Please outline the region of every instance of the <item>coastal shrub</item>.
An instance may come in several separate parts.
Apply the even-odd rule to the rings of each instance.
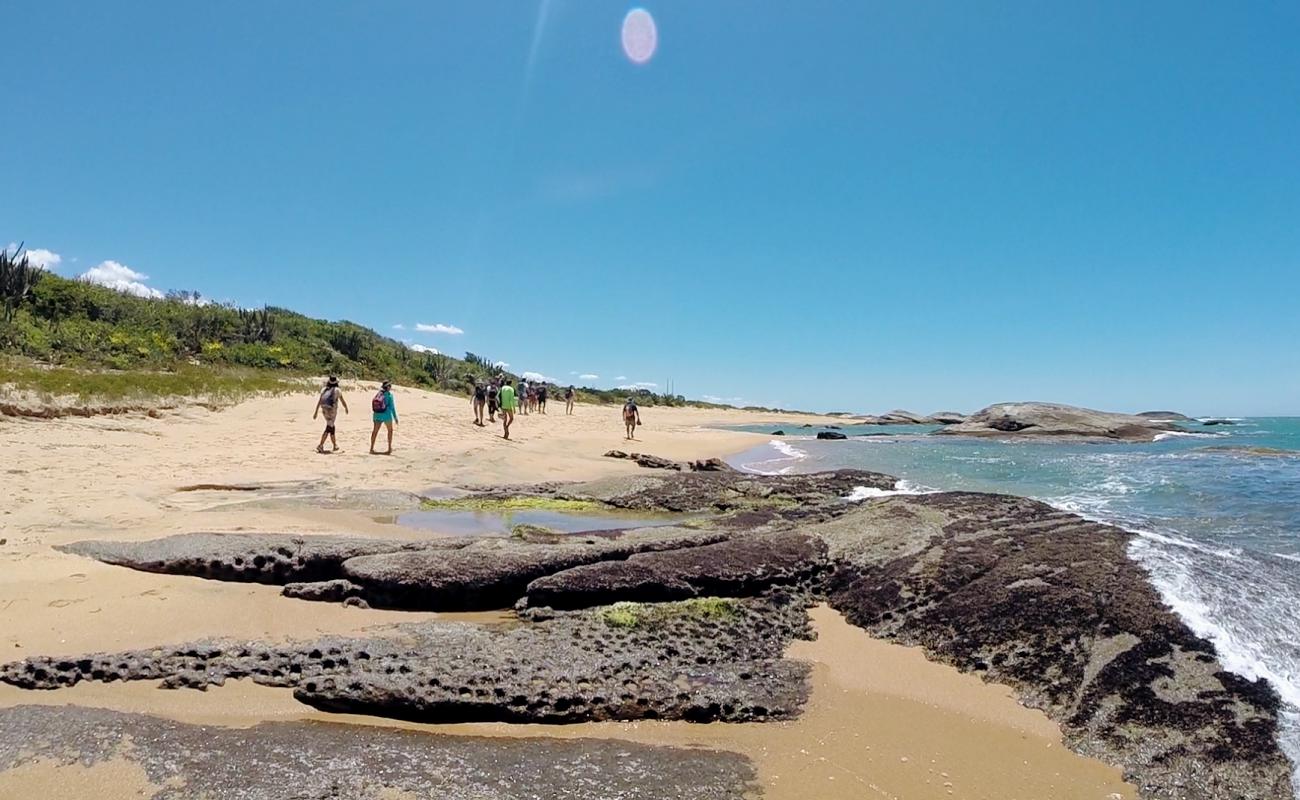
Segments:
[[[173,291],[164,298],[139,297],[31,267],[17,254],[4,253],[0,262],[0,354],[25,357],[46,364],[94,369],[174,371],[181,367],[201,366],[210,369],[247,368],[294,378],[334,374],[344,379],[381,380],[459,394],[469,394],[475,382],[498,374],[517,382],[517,374],[495,367],[496,361],[470,352],[462,358],[419,351],[353,322],[317,320],[274,305],[251,310],[207,301],[195,291]],[[577,400],[587,403],[621,404],[631,393],[642,406],[710,405],[641,389],[630,390],[577,387]],[[553,399],[562,403],[562,386]]]

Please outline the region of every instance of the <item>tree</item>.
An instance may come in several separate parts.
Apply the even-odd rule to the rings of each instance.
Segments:
[[[17,309],[29,296],[33,286],[39,278],[40,270],[29,263],[28,257],[23,251],[24,245],[20,243],[12,255],[6,250],[0,252],[0,296],[3,302],[3,316],[6,323],[12,322]]]

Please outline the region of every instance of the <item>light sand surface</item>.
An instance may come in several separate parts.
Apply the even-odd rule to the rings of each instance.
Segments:
[[[360,489],[421,491],[431,487],[586,479],[640,468],[601,456],[608,449],[634,450],[682,460],[733,454],[763,443],[766,437],[710,428],[714,425],[834,420],[701,409],[645,409],[638,442],[625,442],[617,408],[580,405],[571,417],[556,403],[548,415],[520,416],[507,443],[498,428],[475,428],[467,399],[399,389],[396,452],[390,456],[368,456],[370,386],[352,386],[346,394],[354,412],[339,419],[342,452],[324,457],[313,452],[322,424],[311,420],[315,394],[259,399],[219,412],[191,407],[160,416],[0,420],[0,451],[6,454],[0,510],[0,660],[148,646],[212,636],[275,639],[386,629],[394,623],[443,617],[492,622],[496,615],[442,615],[358,609],[282,598],[275,587],[141,573],[59,553],[49,546],[87,538],[141,539],[194,530],[324,532],[387,536],[421,535],[383,522],[384,514],[247,503],[263,493],[176,490],[197,484],[307,486],[324,493]],[[1016,703],[1007,690],[926,661],[919,652],[874,640],[826,608],[815,612],[819,641],[795,644],[791,655],[814,662],[814,693],[806,714],[793,722],[764,724],[611,723],[565,726],[469,725],[418,727],[447,732],[504,735],[606,736],[737,750],[755,759],[769,798],[1106,798],[1134,796],[1115,770],[1066,751],[1054,723]],[[267,719],[323,718],[360,724],[400,724],[375,718],[321,714],[294,701],[289,691],[236,682],[207,692],[157,690],[150,684],[88,685],[38,694],[0,685],[0,706],[37,702],[94,705],[212,724],[249,725]],[[102,797],[147,797],[151,787],[116,761],[64,777],[114,786],[94,793]],[[37,797],[43,780],[68,771],[39,763],[0,775],[0,797],[19,780]]]

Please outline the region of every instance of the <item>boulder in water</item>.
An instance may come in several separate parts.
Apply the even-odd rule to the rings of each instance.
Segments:
[[[1159,433],[1182,430],[1172,423],[1135,415],[1106,412],[1060,404],[1031,402],[1027,403],[1006,403],[990,406],[971,415],[965,422],[948,425],[935,433],[943,435],[998,436],[1006,435],[1118,440],[1125,441],[1153,441]]]
[[[817,433],[816,438],[820,440],[843,440],[848,438],[846,435],[837,431],[821,431]]]

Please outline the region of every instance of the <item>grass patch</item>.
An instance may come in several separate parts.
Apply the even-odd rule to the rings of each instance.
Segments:
[[[455,498],[423,499],[421,506],[424,510],[480,511],[505,512],[523,510],[544,510],[568,512],[577,512],[608,511],[607,507],[597,501],[562,499],[544,497],[522,496],[499,498],[491,498],[469,496]]]
[[[188,365],[169,371],[147,371],[87,370],[64,367],[42,367],[13,360],[0,361],[0,393],[32,392],[47,400],[74,396],[81,401],[117,402],[172,397],[204,397],[219,402],[235,402],[260,393],[280,394],[302,389],[305,384],[301,380],[287,379],[282,375],[253,370],[222,370]]]
[[[602,609],[599,614],[605,623],[613,627],[632,629],[683,617],[708,621],[725,621],[733,619],[739,614],[740,605],[737,600],[728,598],[709,597],[662,603],[619,602]]]

